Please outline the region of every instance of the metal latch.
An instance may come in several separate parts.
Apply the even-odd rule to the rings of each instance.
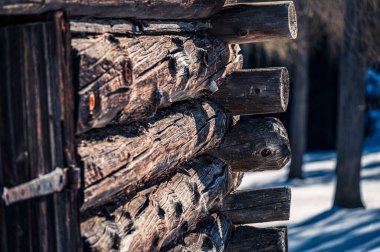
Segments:
[[[27,182],[11,188],[4,187],[3,190],[2,198],[7,206],[14,203],[25,200],[46,195],[51,194],[55,192],[61,192],[65,187],[73,189],[80,189],[80,169],[76,167],[66,168],[60,168],[58,167],[49,173]]]

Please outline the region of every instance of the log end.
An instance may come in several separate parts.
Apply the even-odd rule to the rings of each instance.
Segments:
[[[283,67],[282,66],[281,71],[280,84],[281,82],[280,89],[280,95],[281,105],[282,111],[280,112],[284,112],[287,110],[289,98],[289,74],[287,68]]]
[[[231,167],[232,171],[237,172],[261,171],[266,170],[275,170],[280,169],[287,164],[290,159],[290,146],[287,134],[285,129],[281,122],[275,118],[254,118],[245,116],[238,122],[226,136],[222,144],[218,150],[214,150],[211,154],[215,155],[227,162]]]
[[[292,1],[289,3],[288,14],[288,21],[290,36],[292,39],[296,39],[297,37],[298,31],[297,18],[295,6],[293,2]]]
[[[288,106],[289,92],[289,75],[288,70],[284,67],[278,67],[274,68],[252,69],[240,69],[232,72],[217,92],[209,98],[222,106],[234,115],[250,115],[257,114],[278,113],[285,112]]]
[[[283,227],[259,228],[248,226],[238,226],[234,231],[230,241],[229,242],[226,250],[227,252],[232,251],[288,251],[287,244],[287,228],[282,226]]]
[[[225,6],[223,10],[212,17],[211,22],[211,32],[218,37],[228,43],[235,44],[241,44],[280,39],[295,39],[297,36],[297,19],[295,7],[293,1],[278,1],[274,2],[264,2],[244,3]]]
[[[276,221],[289,220],[290,213],[291,191],[289,187],[275,187],[271,188],[264,188],[245,190],[238,190],[226,196],[223,200],[221,211],[224,214],[235,224],[243,224],[258,223]]]

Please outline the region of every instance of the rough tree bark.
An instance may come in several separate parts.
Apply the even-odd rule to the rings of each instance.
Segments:
[[[82,233],[88,245],[96,251],[108,251],[115,249],[122,251],[158,251],[163,247],[177,243],[184,233],[195,228],[199,220],[206,217],[215,204],[219,204],[223,197],[231,190],[231,177],[227,164],[215,158],[204,156],[193,160],[178,169],[178,172],[173,177],[140,192],[134,197],[126,202],[122,203],[115,209],[108,208],[100,213],[85,220],[81,225]]]
[[[348,0],[346,3],[345,26],[344,31],[344,46],[342,52],[340,66],[339,95],[338,125],[337,140],[337,165],[336,170],[337,178],[334,205],[346,208],[364,207],[361,199],[360,184],[361,157],[363,145],[364,129],[365,95],[364,79],[365,67],[364,46],[361,35],[365,28],[361,26],[360,19],[360,12],[364,2],[360,0]]]
[[[136,121],[153,116],[158,108],[167,107],[176,102],[189,99],[195,99],[209,92],[214,93],[222,83],[225,77],[234,70],[241,67],[241,56],[237,55],[239,48],[226,45],[211,35],[166,36],[116,37],[109,34],[98,36],[73,39],[72,44],[75,49],[79,58],[79,97],[78,132],[83,132],[92,128],[102,127],[114,120],[120,122],[129,122]]]

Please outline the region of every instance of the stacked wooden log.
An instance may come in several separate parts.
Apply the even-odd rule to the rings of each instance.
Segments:
[[[81,231],[87,248],[94,251],[195,251],[286,250],[286,227],[261,229],[242,225],[252,223],[289,219],[290,193],[289,188],[275,188],[241,191],[237,189],[245,172],[281,169],[290,159],[290,150],[287,134],[281,122],[275,118],[253,117],[249,115],[285,112],[288,103],[289,77],[286,68],[251,69],[242,70],[242,57],[239,53],[239,43],[248,43],[270,39],[295,38],[297,31],[295,12],[293,2],[238,4],[222,7],[224,1],[175,1],[171,0],[149,1],[104,1],[104,10],[87,8],[85,13],[80,12],[82,1],[61,1],[59,6],[75,17],[71,19],[72,44],[75,60],[74,65],[78,86],[78,153],[84,164],[84,202],[81,209],[82,218]],[[90,14],[99,18],[78,17]]]

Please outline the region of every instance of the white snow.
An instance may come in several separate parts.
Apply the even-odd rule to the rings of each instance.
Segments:
[[[274,222],[255,225],[256,226],[271,226],[288,225],[289,251],[380,251],[380,140],[374,143],[379,146],[367,143],[362,160],[361,185],[363,202],[367,209],[341,209],[332,207],[335,187],[335,172],[336,156],[334,152],[317,152],[307,153],[304,157],[304,170],[305,180],[287,181],[288,166],[279,171],[270,171],[259,173],[247,173],[244,178],[239,189],[278,186],[290,186],[292,191],[291,212],[289,221],[283,222]]]

